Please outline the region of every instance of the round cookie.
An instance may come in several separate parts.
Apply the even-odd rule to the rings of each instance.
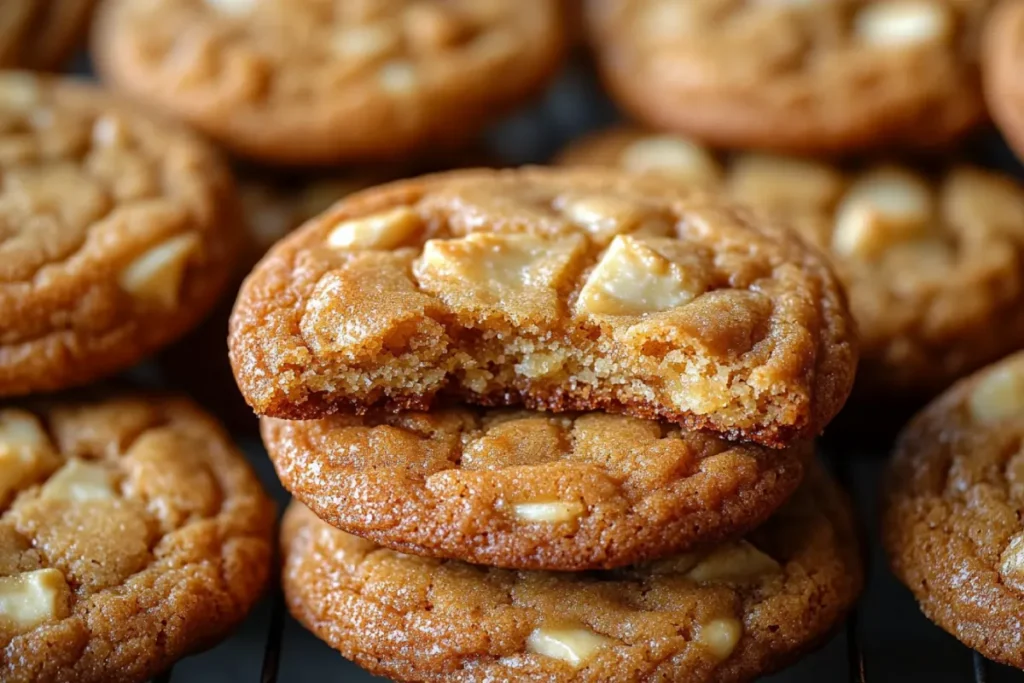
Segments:
[[[1024,497],[1024,354],[1015,354],[962,381],[923,410],[901,433],[887,476],[882,534],[894,573],[912,590],[926,616],[969,646],[991,659],[1024,669],[1024,522],[1021,517]]]
[[[601,413],[575,415],[492,409],[458,408],[425,413],[383,414],[368,417],[336,416],[318,421],[262,420],[262,436],[284,486],[323,519],[344,530],[398,550],[508,568],[560,570],[607,569],[636,563],[740,535],[762,522],[796,490],[813,447],[807,442],[781,451],[745,444],[731,444],[711,435],[685,432],[669,424]]]
[[[743,153],[720,155],[686,138],[622,128],[588,137],[561,153],[560,164],[613,166],[633,172],[658,174],[685,184],[724,188],[731,198],[765,211],[793,227],[828,254],[840,279],[844,282],[860,335],[858,390],[875,396],[896,394],[911,397],[933,394],[970,372],[1024,345],[1024,191],[1014,179],[955,162],[926,168],[883,164],[844,167],[808,159]]]
[[[88,26],[95,0],[4,0],[0,5],[0,69],[21,68],[37,70],[51,70],[60,67],[78,45]]]
[[[94,31],[94,58],[100,74],[113,86],[180,116],[241,155],[275,163],[308,164],[366,161],[402,156],[467,142],[488,124],[542,88],[558,67],[565,43],[559,5],[549,0],[386,0],[327,3],[314,0],[165,0],[144,3],[128,0],[112,0],[101,7]]]
[[[246,462],[216,423],[183,398],[122,397],[0,409],[0,612],[0,679],[8,683],[43,681],[142,682],[160,673],[181,657],[216,643],[241,621],[260,596],[270,573],[274,519],[273,508]]]
[[[588,27],[605,84],[618,103],[640,121],[655,128],[673,130],[719,146],[763,148],[799,152],[836,152],[868,147],[942,147],[985,119],[977,55],[982,23],[993,0],[856,0],[852,2],[736,2],[732,0],[590,0],[586,6]]]
[[[263,415],[300,420],[374,408],[425,410],[440,399],[454,398],[480,405],[513,405],[557,411],[603,410],[671,421],[777,447],[819,432],[841,407],[851,387],[856,361],[853,328],[840,286],[819,255],[784,228],[756,218],[713,195],[688,192],[661,179],[634,177],[610,171],[530,168],[519,170],[451,172],[385,185],[347,198],[278,244],[245,282],[233,313],[229,343],[235,375],[249,404]]]
[[[0,75],[0,320],[0,397],[81,385],[127,367],[180,336],[206,314],[229,281],[240,235],[240,212],[231,175],[213,151],[186,131],[161,123],[88,85],[18,73]]]
[[[1003,0],[992,12],[986,26],[986,33],[982,46],[983,81],[986,100],[990,111],[1000,130],[1019,158],[1024,158],[1024,46],[1024,3],[1017,0]]]
[[[818,470],[772,520],[743,540],[629,569],[586,573],[518,572],[403,555],[332,528],[307,509],[294,503],[283,520],[284,590],[291,614],[327,643],[372,672],[405,681],[526,681],[619,683],[660,680],[688,683],[749,681],[786,665],[823,641],[851,607],[862,586],[862,570],[850,513],[840,492]]]

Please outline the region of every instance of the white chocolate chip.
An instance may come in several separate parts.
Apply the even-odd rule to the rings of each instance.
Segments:
[[[151,248],[139,256],[122,270],[119,279],[121,288],[139,300],[151,302],[165,308],[172,308],[177,304],[186,268],[190,259],[198,250],[200,243],[198,236],[194,232],[173,237]]]
[[[392,249],[400,245],[421,228],[422,224],[420,217],[412,208],[401,206],[376,214],[347,220],[340,223],[333,229],[327,239],[328,246],[337,249]]]
[[[949,9],[945,4],[929,0],[880,0],[866,5],[859,10],[853,19],[853,31],[863,44],[875,47],[899,47],[940,41],[948,38],[953,30],[953,18]]]
[[[725,660],[733,652],[743,634],[743,624],[735,618],[728,617],[714,619],[701,625],[698,635],[697,640],[719,660]]]
[[[378,73],[378,79],[383,89],[392,94],[402,95],[410,93],[416,89],[419,80],[414,65],[405,61],[394,61],[383,65]]]
[[[40,495],[44,499],[83,503],[92,501],[111,500],[117,497],[112,476],[106,467],[76,458],[72,458],[45,483]]]
[[[703,147],[695,142],[674,136],[665,135],[644,137],[631,144],[622,152],[619,161],[622,168],[632,173],[646,173],[655,172],[685,182],[711,183],[717,180],[721,173],[719,166],[712,155]]]
[[[612,640],[583,627],[575,628],[539,628],[533,631],[529,636],[526,643],[527,651],[566,662],[570,665],[577,668],[588,662],[598,650],[611,644]]]
[[[40,101],[40,90],[38,80],[30,74],[19,72],[10,72],[0,75],[0,107],[16,109],[30,109]]]
[[[92,131],[93,144],[99,147],[124,147],[131,141],[127,126],[121,118],[112,114],[107,114],[98,118],[94,123]]]
[[[54,470],[59,466],[59,460],[51,445],[50,441],[38,419],[30,413],[15,409],[0,410],[0,504],[7,500],[21,488]]]
[[[425,244],[421,259],[421,268],[454,280],[461,279],[469,280],[498,298],[504,290],[512,291],[521,290],[532,278],[531,274],[536,263],[559,248],[549,240],[529,235],[500,235],[488,233],[473,233],[461,239],[447,240],[430,240]],[[466,246],[471,251],[463,251]]]
[[[665,219],[650,212],[633,201],[611,196],[591,195],[568,197],[561,207],[561,212],[571,221],[584,229],[600,242],[605,242],[622,233],[638,233],[665,236],[671,233],[672,225]]]
[[[6,577],[0,577],[0,623],[16,631],[25,632],[45,622],[65,618],[69,613],[70,589],[63,574],[57,569],[47,568]]]
[[[1015,536],[1006,547],[1001,555],[1000,568],[1000,572],[1007,580],[1015,585],[1024,585],[1024,532]]]
[[[732,162],[730,168],[728,192],[733,199],[759,207],[787,210],[809,210],[829,208],[838,198],[843,189],[844,181],[841,173],[827,164],[799,158],[750,153],[741,155]]]
[[[934,214],[934,196],[928,184],[918,176],[895,168],[881,168],[864,174],[850,186],[837,208],[831,249],[837,254],[846,257],[869,258],[877,256],[889,246],[922,236],[928,229]]]
[[[584,513],[585,507],[579,502],[552,501],[554,502],[541,502],[517,503],[513,505],[513,511],[516,518],[525,522],[539,522],[552,523],[573,521]]]
[[[255,4],[255,0],[205,0],[206,5],[217,12],[228,15],[239,16],[246,14],[251,11]]]
[[[738,582],[756,579],[764,575],[778,572],[781,568],[776,561],[745,540],[741,540],[735,543],[730,543],[720,546],[704,558],[688,572],[688,577],[698,582]]]
[[[629,236],[617,236],[591,272],[580,293],[576,306],[578,313],[602,315],[635,315],[666,310],[686,304],[703,292],[703,288],[693,281],[680,266],[666,259],[643,241]]]
[[[356,27],[348,27],[338,30],[331,38],[331,48],[334,54],[340,57],[368,60],[390,53],[396,49],[399,43],[399,37],[396,31],[390,26],[386,24],[369,24]]]
[[[985,424],[993,423],[1017,416],[1024,416],[1024,373],[1018,364],[999,366],[986,373],[972,390],[968,399],[968,404],[971,415],[976,421]]]

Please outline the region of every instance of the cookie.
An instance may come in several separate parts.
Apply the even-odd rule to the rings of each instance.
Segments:
[[[240,216],[232,176],[212,150],[184,130],[162,123],[86,84],[9,72],[0,78],[0,294],[0,397],[52,390],[83,384],[130,366],[193,327],[212,306],[229,279],[240,235]]]
[[[781,451],[745,444],[731,444],[713,436],[683,431],[665,423],[601,413],[573,415],[499,409],[456,408],[428,413],[380,414],[365,417],[337,416],[318,421],[262,420],[263,439],[285,488],[330,524],[394,549],[508,568],[562,570],[615,568],[740,535],[760,523],[795,491],[812,448],[808,442]]]
[[[61,66],[79,44],[89,24],[95,0],[4,0],[0,7],[0,69],[22,68],[36,70],[52,70]]]
[[[855,0],[851,2],[736,2],[732,0],[590,0],[586,7],[588,25],[602,77],[613,98],[636,119],[655,128],[677,131],[719,146],[763,148],[795,152],[836,152],[869,147],[942,147],[985,120],[977,53],[982,23],[993,0]]]
[[[902,432],[888,472],[883,520],[883,539],[894,573],[911,589],[925,614],[934,622],[988,658],[1024,669],[1024,523],[1020,514],[1024,500],[1024,354],[1015,354],[962,381],[927,407]]]
[[[110,397],[88,401],[0,408],[0,620],[0,679],[9,683],[44,681],[144,681],[168,668],[178,658],[215,644],[240,622],[259,597],[270,574],[274,510],[246,462],[217,424],[185,399],[158,397]]]
[[[111,85],[182,117],[240,155],[275,163],[318,164],[392,158],[467,142],[488,124],[541,89],[557,69],[566,43],[558,5],[550,0],[370,0],[330,3],[313,0],[163,0],[143,4],[132,0],[111,0],[100,9],[94,32],[94,59],[101,75]]]
[[[983,80],[986,100],[991,114],[1003,135],[1020,158],[1024,158],[1024,74],[1024,4],[1017,0],[1004,0],[993,11],[987,24],[985,39],[982,44]]]
[[[319,418],[337,411],[362,413],[371,408],[423,410],[446,398],[482,405],[518,404],[555,411],[604,410],[670,421],[778,447],[819,432],[843,404],[852,382],[856,355],[853,330],[839,285],[819,256],[785,229],[755,218],[712,195],[690,193],[658,178],[639,178],[613,172],[534,168],[505,171],[452,172],[391,184],[351,196],[279,243],[249,277],[235,305],[229,342],[233,367],[243,395],[259,414],[294,419]]]
[[[332,528],[295,503],[283,520],[284,590],[291,614],[327,643],[372,672],[407,681],[601,681],[605,683],[663,680],[680,683],[748,681],[786,665],[823,641],[851,607],[862,586],[862,571],[849,509],[835,486],[817,469],[789,503],[749,538],[629,569],[581,573],[518,572],[403,555]]]
[[[583,140],[564,152],[560,163],[614,166],[637,173],[657,173],[683,184],[725,188],[732,198],[761,210],[790,225],[828,254],[847,292],[860,335],[859,393],[877,396],[930,396],[960,377],[1024,345],[1024,191],[1014,179],[954,161],[923,167],[881,163],[842,166],[809,159],[744,153],[720,155],[688,138],[619,128]]]

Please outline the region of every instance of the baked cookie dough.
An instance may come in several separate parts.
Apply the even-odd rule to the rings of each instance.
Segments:
[[[128,367],[180,336],[207,313],[230,279],[240,232],[240,216],[232,176],[212,150],[184,130],[155,120],[91,86],[76,82],[10,72],[0,74],[0,387],[0,397],[77,386]]]
[[[1024,669],[1024,522],[1021,517],[1024,497],[1024,354],[1015,354],[958,383],[919,414],[900,435],[887,478],[882,534],[894,573],[910,588],[928,618],[990,659]]]
[[[243,395],[259,414],[292,419],[319,418],[338,411],[362,413],[371,408],[426,410],[439,399],[455,398],[482,405],[520,404],[553,411],[604,410],[669,421],[778,447],[819,432],[842,406],[852,383],[856,360],[853,328],[839,284],[821,258],[786,229],[755,218],[712,195],[688,192],[658,178],[631,177],[616,172],[534,168],[517,170],[454,172],[394,183],[351,196],[279,243],[246,281],[234,309],[229,342],[233,367]]]
[[[608,683],[661,680],[683,683],[730,683],[748,681],[785,666],[826,639],[852,605],[862,586],[862,570],[850,513],[839,491],[818,471],[766,525],[745,539],[629,569],[586,573],[517,572],[399,554],[333,528],[295,502],[286,514],[282,534],[285,596],[293,616],[330,645],[372,672],[403,681],[542,681],[556,683],[586,681]]]
[[[114,87],[182,117],[239,154],[272,163],[307,164],[365,161],[397,157],[467,142],[491,122],[541,89],[554,74],[566,45],[559,4],[548,0],[368,0],[327,3],[316,0],[158,0],[141,4],[135,0],[111,0],[100,7],[94,33],[94,59],[101,76]]]
[[[744,444],[731,444],[711,435],[685,432],[670,424],[602,413],[572,415],[509,410],[460,408],[421,413],[337,416],[318,421],[263,420],[263,438],[283,485],[330,524],[394,549],[494,566],[524,569],[581,570],[624,566],[740,535],[762,522],[796,490],[813,449],[808,442],[780,451]]]
[[[146,681],[188,654],[213,645],[239,623],[258,599],[270,574],[274,520],[273,508],[244,459],[217,424],[185,399],[125,396],[72,403],[0,408],[0,680],[10,683],[45,681],[110,682]]]
[[[835,152],[869,147],[943,147],[985,119],[978,60],[981,27],[993,0],[875,0],[788,2],[737,2],[733,0],[590,0],[586,7],[589,30],[604,83],[620,105],[640,121],[655,128],[673,130],[723,147],[747,147],[802,152]]]
[[[61,66],[78,45],[88,27],[95,0],[3,0],[0,4],[0,69],[22,68],[36,70],[52,70]]]
[[[985,39],[982,44],[983,79],[986,99],[991,113],[1003,135],[1019,157],[1024,159],[1024,3],[1017,0],[1003,0],[991,14],[987,24]]]
[[[932,395],[960,377],[1024,345],[1024,192],[1015,179],[955,162],[926,168],[886,164],[844,167],[808,159],[743,153],[722,155],[683,137],[624,128],[600,133],[577,143],[561,155],[560,164],[613,166],[633,172],[657,174],[684,184],[724,188],[732,199],[751,205],[794,227],[829,256],[840,279],[845,283],[851,310],[860,330],[860,361],[857,393],[914,397]]]

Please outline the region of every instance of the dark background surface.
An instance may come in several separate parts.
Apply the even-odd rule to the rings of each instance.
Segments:
[[[877,493],[892,435],[872,421],[856,432],[856,436],[828,434],[821,451],[845,482],[858,508],[868,542],[869,582],[857,614],[826,646],[789,670],[764,680],[776,683],[825,683],[862,680],[874,683],[961,683],[983,679],[992,683],[1024,682],[1024,673],[988,663],[982,679],[976,679],[972,652],[923,617],[911,596],[888,571],[877,541]],[[612,106],[604,99],[587,68],[579,61],[571,65],[540,102],[500,124],[489,136],[490,147],[507,163],[542,163],[565,143],[582,133],[614,122],[618,118]],[[216,648],[180,662],[167,679],[175,683],[272,682],[263,666],[267,643],[277,641],[271,627],[274,595],[261,603],[235,636]],[[385,680],[364,673],[286,616],[280,646],[280,664],[276,680],[285,683],[362,683]],[[995,133],[986,132],[970,142],[969,155],[981,163],[1020,172],[1015,160]],[[257,437],[240,437],[240,443],[283,510],[287,499]],[[863,658],[864,673],[861,679],[849,658],[859,650]],[[852,628],[860,647],[851,646],[848,630]]]

